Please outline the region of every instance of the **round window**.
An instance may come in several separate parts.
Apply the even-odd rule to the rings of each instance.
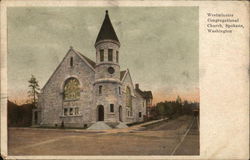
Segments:
[[[108,70],[109,73],[112,74],[115,72],[114,68],[113,67],[109,67]]]

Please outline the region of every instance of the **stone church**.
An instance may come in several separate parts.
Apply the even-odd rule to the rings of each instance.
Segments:
[[[85,56],[71,47],[61,62],[42,89],[38,97],[37,109],[33,111],[33,125],[60,127],[62,125],[66,127],[73,127],[86,128],[99,121],[102,121],[113,128],[117,125],[122,122],[127,124],[130,123],[142,121],[147,117],[147,110],[152,104],[152,100],[153,96],[151,91],[141,91],[138,83],[134,86],[129,70],[120,71],[119,58],[120,53],[119,49],[121,45],[116,34],[109,17],[108,10],[106,14],[100,30],[94,45],[96,50],[96,58],[95,62]]]

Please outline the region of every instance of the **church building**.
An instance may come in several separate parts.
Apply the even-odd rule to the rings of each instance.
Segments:
[[[116,34],[109,17],[108,11],[106,11],[105,17],[94,45],[96,52],[96,57],[95,62],[85,56],[71,47],[70,48],[63,59],[42,89],[38,96],[37,108],[33,112],[33,125],[48,126],[58,127],[62,125],[66,127],[73,127],[86,128],[94,124],[99,121],[102,121],[113,128],[114,128],[121,122],[126,124],[143,121],[147,116],[147,110],[152,104],[153,95],[151,91],[143,91],[139,88],[139,84],[134,85],[129,70],[120,71],[120,54],[119,49],[121,45]]]

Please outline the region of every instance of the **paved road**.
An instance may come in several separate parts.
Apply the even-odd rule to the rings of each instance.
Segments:
[[[9,128],[9,155],[169,155],[173,154],[173,150],[176,150],[174,154],[177,155],[199,155],[199,139],[198,124],[193,123],[190,130],[183,140],[183,138],[193,119],[189,116],[183,116],[174,120],[159,122],[158,124],[150,125],[138,131],[131,131],[131,130],[119,132],[120,131],[112,132],[107,132],[103,131],[97,132],[82,130],[83,131],[75,130],[34,129],[28,128]]]

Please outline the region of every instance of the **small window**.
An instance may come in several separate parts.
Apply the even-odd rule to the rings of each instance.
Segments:
[[[99,86],[99,93],[101,96],[102,92],[102,86]]]
[[[139,117],[141,117],[142,116],[140,111],[139,113]]]
[[[119,53],[120,52],[116,51],[116,60],[117,64],[119,60]]]
[[[66,108],[64,108],[64,116],[67,116],[68,114],[68,109]]]
[[[71,57],[70,60],[70,65],[72,68],[73,64],[73,57]]]
[[[114,104],[110,104],[110,112],[114,112]]]
[[[121,94],[121,87],[118,87],[118,92],[120,96]]]
[[[79,108],[77,106],[75,109],[75,115],[79,115]]]
[[[108,61],[113,61],[113,49],[108,49]]]
[[[100,50],[100,61],[103,62],[104,60],[104,50]]]
[[[70,108],[70,115],[73,115],[73,108]]]
[[[116,71],[115,70],[113,67],[109,67],[108,70],[109,73],[112,74]]]

